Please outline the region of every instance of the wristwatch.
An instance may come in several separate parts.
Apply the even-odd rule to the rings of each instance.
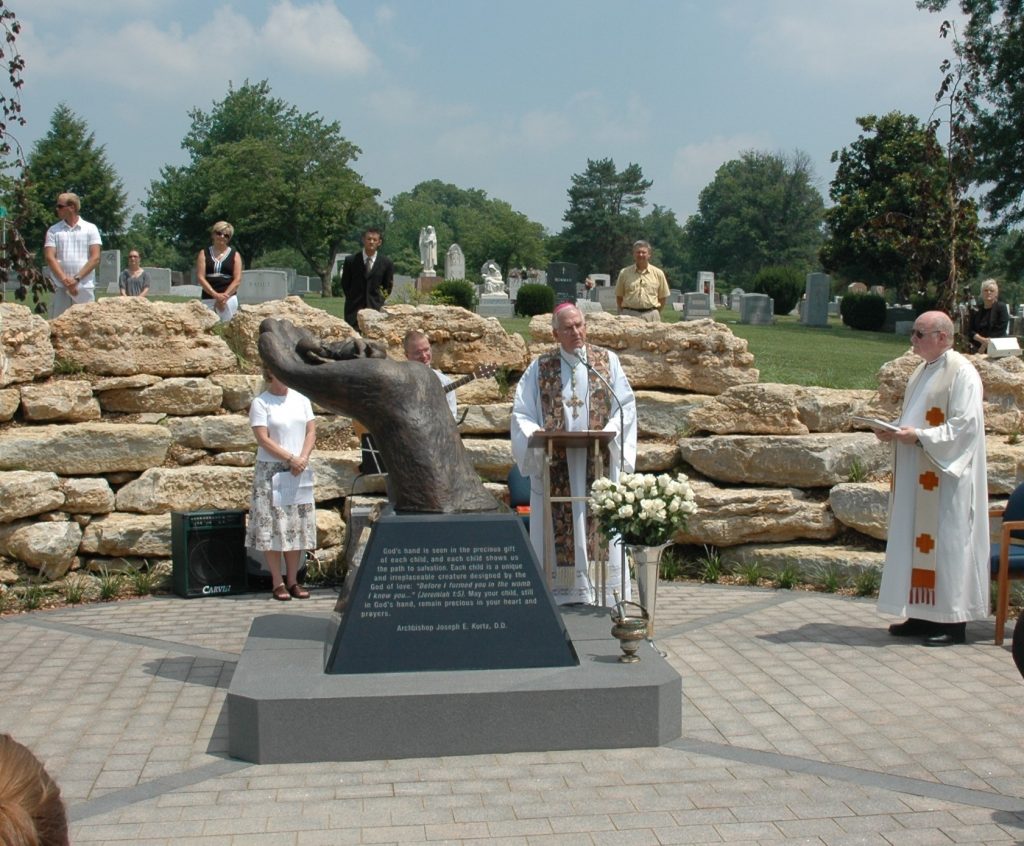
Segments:
[[[75,283],[79,283],[81,280],[80,276],[77,274],[73,276]]]

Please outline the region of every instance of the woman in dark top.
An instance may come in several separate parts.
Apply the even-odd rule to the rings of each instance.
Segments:
[[[985,352],[989,339],[1007,336],[1009,321],[1009,310],[1006,304],[998,301],[998,285],[995,279],[988,279],[981,284],[981,304],[971,312],[970,329],[971,352]]]
[[[211,229],[213,244],[199,253],[197,257],[196,270],[197,279],[203,290],[202,303],[215,312],[222,322],[229,322],[239,308],[236,293],[241,283],[244,266],[242,258],[230,244],[234,231],[233,225],[225,221],[218,221]]]

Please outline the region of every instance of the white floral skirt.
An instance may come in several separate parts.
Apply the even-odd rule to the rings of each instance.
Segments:
[[[257,461],[255,465],[252,496],[246,531],[245,543],[248,548],[264,551],[314,550],[316,546],[315,504],[306,504],[278,507],[272,506],[272,479],[277,472],[288,472],[288,463]]]

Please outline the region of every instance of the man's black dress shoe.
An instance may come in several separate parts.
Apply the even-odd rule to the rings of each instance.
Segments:
[[[923,645],[931,647],[939,647],[966,643],[966,623],[953,623],[951,624],[937,624],[937,629],[936,633],[924,639]]]
[[[915,618],[910,618],[904,622],[896,624],[891,624],[888,628],[890,635],[897,637],[916,637],[929,636],[938,633],[941,624],[937,624],[931,621]]]

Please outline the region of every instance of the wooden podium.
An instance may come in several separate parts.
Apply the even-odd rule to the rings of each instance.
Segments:
[[[542,514],[544,537],[542,564],[548,588],[553,588],[556,564],[554,546],[554,535],[552,521],[552,502],[586,502],[589,498],[589,490],[578,495],[552,497],[550,485],[550,470],[555,448],[592,450],[595,457],[595,477],[604,476],[604,461],[602,448],[617,437],[617,432],[605,430],[568,431],[564,430],[538,430],[527,440],[527,446],[544,449],[543,476],[543,509]],[[593,565],[595,569],[597,604],[604,606],[607,590],[607,543],[599,541]]]

